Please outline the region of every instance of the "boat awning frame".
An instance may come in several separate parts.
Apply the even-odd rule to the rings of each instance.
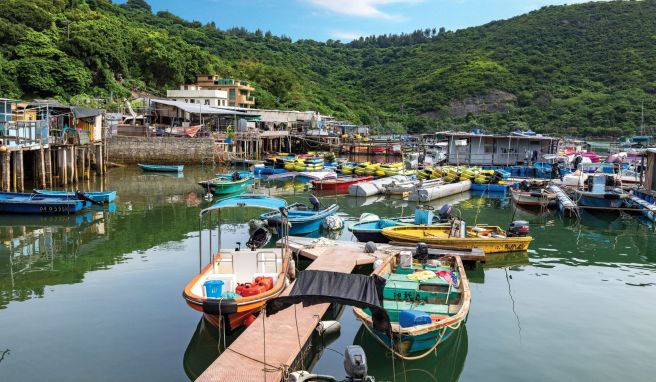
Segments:
[[[219,201],[211,206],[200,211],[199,216],[201,217],[207,213],[213,211],[228,208],[245,208],[243,207],[259,208],[268,210],[279,211],[287,207],[287,202],[283,199],[263,195],[249,194],[244,194]]]

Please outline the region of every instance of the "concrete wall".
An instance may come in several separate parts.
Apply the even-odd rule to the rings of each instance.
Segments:
[[[119,163],[141,163],[164,164],[188,164],[199,163],[204,160],[212,157],[214,142],[212,138],[189,138],[167,137],[135,137],[115,136],[108,139],[107,155],[109,161]]]

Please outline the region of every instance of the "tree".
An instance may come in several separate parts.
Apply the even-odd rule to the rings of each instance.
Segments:
[[[153,13],[150,5],[144,0],[127,0],[127,3],[120,5],[124,8],[130,10],[140,11],[144,11],[149,13]]]

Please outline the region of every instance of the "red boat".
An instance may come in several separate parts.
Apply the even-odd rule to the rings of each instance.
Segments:
[[[342,191],[346,192],[350,185],[373,180],[373,176],[346,176],[330,179],[316,180],[310,181],[316,190],[329,190]]]

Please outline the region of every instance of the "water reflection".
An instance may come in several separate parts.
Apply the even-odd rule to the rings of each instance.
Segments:
[[[397,358],[393,358],[387,349],[380,344],[364,327],[360,327],[354,339],[354,344],[362,346],[366,354],[369,367],[369,373],[375,377],[377,381],[437,381],[441,382],[450,381],[458,381],[463,370],[468,351],[468,338],[466,324],[462,326],[437,348],[436,352],[417,361],[402,361]]]
[[[23,300],[35,297],[43,297],[45,286],[65,282],[78,282],[82,280],[82,275],[74,276],[76,272],[70,273],[70,263],[74,261],[86,247],[93,246],[106,237],[108,230],[109,210],[97,210],[82,214],[57,216],[5,215],[0,216],[0,287],[0,308],[4,308],[12,300]]]

